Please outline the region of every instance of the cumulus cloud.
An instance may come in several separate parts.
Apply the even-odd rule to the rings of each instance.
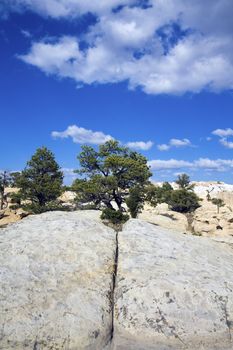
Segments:
[[[126,147],[127,146],[134,149],[138,150],[142,150],[145,151],[151,149],[154,143],[151,141],[146,142],[140,141],[136,141],[134,142],[130,142],[126,143]]]
[[[224,147],[229,149],[233,149],[233,142],[228,140],[228,136],[229,137],[233,136],[233,129],[229,128],[225,128],[227,129],[217,129],[212,132],[212,134],[220,137],[220,141],[219,139],[220,144],[224,146]]]
[[[97,145],[102,144],[110,140],[114,140],[114,139],[111,135],[107,135],[105,134],[101,131],[94,131],[80,127],[76,125],[70,125],[72,126],[68,126],[66,130],[62,131],[53,131],[51,134],[52,137],[56,139],[60,138],[61,139],[68,138],[70,137],[74,143],[81,144],[90,144]],[[127,146],[131,148],[144,151],[148,150],[153,146],[153,142],[151,141],[146,142],[142,141],[136,141],[132,142],[127,142],[126,145]]]
[[[233,129],[229,128],[225,128],[227,129],[217,129],[212,132],[212,134],[220,137],[226,137],[233,136]]]
[[[232,141],[228,141],[226,138],[222,138],[221,140],[220,138],[220,143],[225,147],[229,149],[233,149],[233,142]]]
[[[200,170],[200,169],[208,171],[225,171],[231,169],[232,171],[233,167],[233,158],[232,160],[220,159],[212,160],[208,158],[199,158],[198,160],[190,161],[178,160],[174,159],[166,160],[152,160],[148,162],[148,163],[152,170],[164,170],[181,169],[185,169]]]
[[[148,163],[152,170],[156,170],[173,169],[190,168],[192,165],[192,163],[187,161],[181,160],[172,159],[168,160],[152,160],[148,162]]]
[[[220,91],[233,88],[233,44],[232,40],[233,22],[233,8],[231,0],[198,0],[190,2],[183,0],[149,0],[150,6],[140,6],[141,1],[127,0],[111,0],[105,1],[89,0],[9,0],[6,6],[20,10],[29,9],[45,16],[69,19],[88,12],[95,14],[98,19],[96,23],[90,27],[88,32],[81,37],[61,37],[51,43],[46,40],[34,42],[27,53],[19,56],[25,62],[37,67],[46,73],[65,78],[72,78],[78,85],[97,83],[103,84],[128,81],[130,90],[139,87],[148,94],[181,94],[187,92],[197,93],[204,89],[215,91]],[[80,41],[85,42],[85,49],[81,49]]]
[[[175,139],[171,139],[168,144],[161,144],[156,147],[161,151],[167,151],[172,148],[174,147],[176,148],[192,146],[192,145],[189,139],[183,138],[185,139],[177,139],[173,138]]]
[[[55,131],[52,132],[52,137],[57,138],[68,138],[68,137],[72,138],[72,139],[74,143],[83,144],[87,143],[90,144],[102,144],[114,138],[109,135],[107,135],[100,131],[94,131],[86,129],[82,127],[79,127],[75,125],[73,125],[68,127],[66,130],[61,132]]]
[[[110,0],[106,1],[94,0],[2,0],[2,4],[0,10],[7,12],[15,11],[16,12],[21,12],[27,10],[33,11],[41,15],[46,17],[59,18],[73,18],[79,16],[88,12],[92,12],[98,14],[103,14],[112,9],[121,5],[130,4],[137,1],[125,0]]]

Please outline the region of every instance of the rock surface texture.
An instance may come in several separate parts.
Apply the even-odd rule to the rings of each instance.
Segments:
[[[138,220],[131,220],[125,226],[123,231],[119,235],[119,249],[118,272],[115,296],[114,349],[125,350],[150,350],[179,350],[183,349],[192,350],[233,350],[233,250],[230,245],[214,242],[208,238],[189,236],[171,232]]]
[[[233,248],[230,244],[215,242],[208,238],[190,236],[166,230],[140,220],[130,220],[118,234],[100,223],[98,211],[81,211],[71,213],[59,212],[47,213],[36,216],[31,216],[0,231],[0,350],[9,350],[136,350],[233,350]]]
[[[9,350],[15,349],[20,350],[26,349],[37,350],[73,350],[86,349],[91,350],[102,349],[109,341],[111,336],[112,316],[111,293],[115,251],[115,232],[103,225],[95,219],[95,213],[81,212],[71,213],[53,212],[27,218],[0,231],[0,327],[0,349]]]

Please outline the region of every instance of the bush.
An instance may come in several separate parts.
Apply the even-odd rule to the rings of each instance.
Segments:
[[[25,204],[21,207],[29,213],[34,214],[40,214],[49,211],[67,211],[67,207],[63,206],[57,201],[50,201],[52,202],[47,202],[45,205],[41,206],[41,205],[37,203],[33,203]]]
[[[200,201],[199,197],[193,192],[185,189],[179,189],[181,190],[176,190],[172,192],[170,200],[171,209],[174,211],[182,213],[189,213],[193,212],[198,208],[200,207],[199,201]]]
[[[217,206],[217,211],[219,215],[220,209],[221,207],[225,206],[225,204],[223,200],[219,198],[214,198],[211,200],[213,204]]]
[[[165,203],[169,204],[170,203],[171,195],[173,191],[173,189],[171,185],[167,182],[166,182],[164,183],[163,183],[162,187],[156,186],[152,184],[151,184],[147,187],[146,194],[146,199],[151,205],[156,207],[157,205],[161,203]]]
[[[102,211],[101,218],[103,220],[107,220],[113,224],[116,225],[122,224],[129,220],[129,216],[118,210],[116,210],[109,208],[107,208]]]
[[[144,200],[144,189],[138,186],[135,187],[130,189],[128,198],[126,199],[126,203],[132,218],[136,218],[143,208]]]

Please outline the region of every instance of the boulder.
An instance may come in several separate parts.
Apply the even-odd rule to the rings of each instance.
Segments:
[[[111,338],[112,326],[112,298],[111,298],[116,242],[115,232],[99,222],[97,213],[93,212],[52,212],[28,217],[19,222],[0,230],[1,253],[0,260],[0,348],[6,350],[21,350],[25,349],[44,350],[58,350],[62,349],[71,350],[102,350]]]
[[[218,243],[208,238],[198,237],[177,233],[160,228],[139,220],[130,220],[125,226],[118,238],[119,246],[118,274],[115,295],[115,309],[113,350],[214,350],[233,350],[233,251],[232,246],[224,243]]]

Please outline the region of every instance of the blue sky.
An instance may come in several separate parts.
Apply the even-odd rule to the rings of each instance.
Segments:
[[[72,181],[72,169],[79,167],[76,158],[82,144],[88,143],[95,146],[112,137],[148,156],[156,181],[173,180],[177,173],[188,172],[195,181],[215,180],[233,183],[233,41],[232,0],[213,0],[189,2],[183,0],[153,1],[117,0],[101,1],[93,0],[3,0],[0,5],[0,29],[1,75],[0,84],[1,148],[0,169],[21,170],[37,147],[45,145],[54,152],[58,161],[67,174],[66,181]]]

